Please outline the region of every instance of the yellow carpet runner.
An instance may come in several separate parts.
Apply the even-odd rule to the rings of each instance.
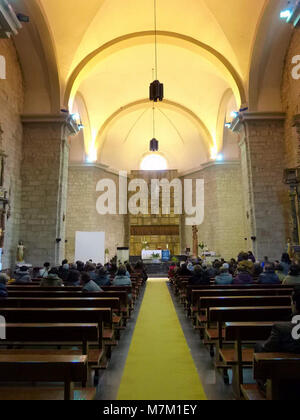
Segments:
[[[144,298],[134,333],[118,395],[118,400],[205,400],[206,397],[178,318],[170,295],[165,280],[151,279],[148,283]]]

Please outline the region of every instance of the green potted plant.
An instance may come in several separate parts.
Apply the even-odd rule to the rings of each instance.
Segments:
[[[160,254],[158,253],[153,253],[152,255],[152,259],[153,263],[160,263]]]

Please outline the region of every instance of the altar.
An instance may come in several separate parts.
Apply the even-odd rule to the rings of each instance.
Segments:
[[[170,261],[171,255],[169,250],[142,250],[142,260],[145,261],[150,261],[148,260],[155,261]]]
[[[153,260],[153,259],[157,260],[161,260],[162,258],[162,250],[142,250],[142,259],[143,261],[148,260]]]

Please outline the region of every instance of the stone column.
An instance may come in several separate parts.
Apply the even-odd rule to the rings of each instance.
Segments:
[[[22,186],[20,238],[24,243],[25,249],[25,261],[38,267],[47,261],[53,264],[59,264],[64,257],[65,243],[65,222],[68,174],[68,159],[69,153],[68,136],[76,134],[76,128],[68,115],[49,115],[37,116],[23,116],[22,120],[23,126],[23,157],[21,170]]]
[[[281,113],[242,113],[233,121],[232,130],[239,132],[240,138],[243,189],[247,224],[247,234],[252,240],[252,249],[258,259],[268,256],[272,259],[279,259],[286,246],[288,235],[288,192],[283,182],[284,164],[284,130],[285,114]]]

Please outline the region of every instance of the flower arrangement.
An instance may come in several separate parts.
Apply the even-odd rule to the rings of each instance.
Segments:
[[[199,245],[199,248],[203,251],[206,247],[207,249],[207,245],[203,242],[202,241]]]

